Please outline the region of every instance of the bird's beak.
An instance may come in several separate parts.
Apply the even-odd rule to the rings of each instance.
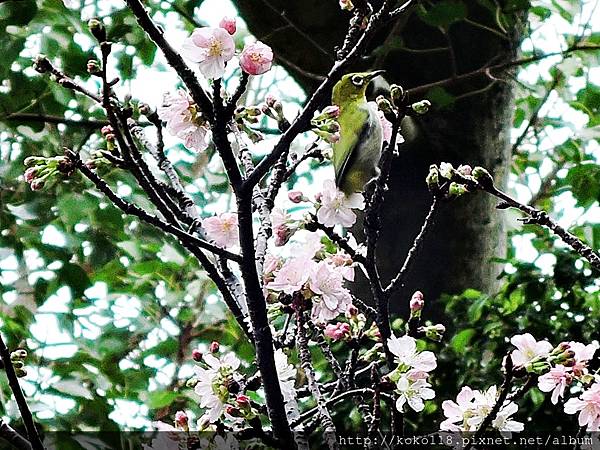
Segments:
[[[378,70],[371,72],[367,75],[368,81],[370,81],[377,77],[378,76],[385,74],[387,72],[384,70]]]

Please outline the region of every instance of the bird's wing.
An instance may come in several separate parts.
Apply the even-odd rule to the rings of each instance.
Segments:
[[[367,108],[355,107],[353,108],[347,108],[342,111],[338,120],[341,125],[339,141],[333,144],[333,163],[335,171],[336,184],[340,186],[347,168],[353,152],[357,146],[364,134],[369,132],[369,113]]]

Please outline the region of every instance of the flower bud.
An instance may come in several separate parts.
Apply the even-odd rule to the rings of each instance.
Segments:
[[[186,381],[186,387],[191,388],[193,389],[198,383],[199,380],[195,378],[192,378]]]
[[[391,103],[385,97],[380,95],[376,99],[376,103],[379,109],[380,110],[385,114],[389,114],[393,112],[393,108]]]
[[[324,331],[324,335],[329,338],[335,341],[345,339],[350,337],[350,325],[342,322],[338,322],[337,324],[328,324]]]
[[[339,117],[340,111],[340,110],[339,106],[335,105],[330,105],[323,109],[322,114],[324,115],[328,118],[334,119]]]
[[[194,349],[192,352],[192,358],[194,361],[199,362],[202,360],[203,354],[198,349]]]
[[[92,59],[87,62],[87,71],[88,73],[93,75],[98,74],[101,72],[101,68],[99,63],[95,60]]]
[[[265,96],[264,102],[265,101],[266,106],[270,108],[273,108],[276,102],[278,102],[278,100],[273,94],[269,93]]]
[[[31,183],[34,180],[41,169],[40,167],[29,167],[24,173],[24,178],[27,183]]]
[[[470,176],[472,172],[472,170],[471,166],[467,165],[461,165],[457,168],[457,172],[462,175],[465,176]]]
[[[353,6],[352,0],[339,0],[339,3],[340,7],[342,10],[351,11],[354,9],[354,4]]]
[[[220,346],[220,345],[217,341],[213,341],[209,346],[209,349],[210,353],[214,353],[212,354],[219,352]]]
[[[376,341],[380,341],[381,339],[381,333],[378,327],[375,322],[373,322],[370,328],[364,332],[364,335],[369,338]]]
[[[13,351],[10,356],[11,361],[24,360],[27,356],[27,351],[23,349],[18,349],[14,351]]]
[[[429,339],[437,342],[441,341],[446,330],[444,325],[440,324],[427,326],[419,327],[417,331],[424,334]]]
[[[455,182],[451,182],[449,186],[448,192],[449,196],[454,197],[458,197],[468,192],[468,190],[466,186]]]
[[[15,371],[15,373],[18,378],[22,378],[26,376],[27,374],[27,370],[23,368],[16,368]]]
[[[439,166],[439,172],[440,176],[446,179],[450,180],[453,178],[455,170],[452,165],[453,164],[445,162],[441,162]]]
[[[398,105],[403,102],[405,96],[405,92],[403,88],[401,86],[394,84],[392,84],[390,88],[390,96],[394,104]]]
[[[412,296],[410,302],[410,307],[411,313],[413,313],[420,312],[423,308],[425,303],[424,301],[424,297],[421,291],[415,291]]]
[[[439,189],[439,171],[437,166],[435,165],[431,165],[429,171],[429,172],[426,178],[426,182],[430,190],[435,190]]]
[[[188,427],[188,418],[187,414],[183,411],[177,411],[175,415],[175,422],[176,426],[183,429],[187,429]]]
[[[242,417],[241,411],[237,408],[231,405],[226,405],[225,408],[225,413],[233,417]]]
[[[359,310],[354,305],[350,304],[347,308],[346,313],[345,311],[345,316],[350,319],[358,315],[359,314]]]
[[[472,174],[473,178],[483,187],[493,187],[493,179],[490,173],[483,167],[478,166],[473,169]]]
[[[247,396],[243,394],[239,394],[236,398],[236,404],[240,407],[245,409],[250,407],[250,398]]]
[[[92,35],[96,38],[98,42],[106,42],[106,30],[99,18],[93,18],[88,21],[88,28]]]
[[[225,29],[230,35],[234,35],[236,31],[237,27],[236,24],[236,20],[235,18],[227,17],[223,17],[219,23],[219,27]]]
[[[297,204],[302,202],[307,200],[306,199],[301,191],[291,191],[289,192],[288,193],[288,199],[292,202]]]
[[[429,110],[431,103],[427,100],[422,100],[422,101],[411,104],[411,108],[416,114],[421,115],[422,115],[426,114]]]
[[[24,364],[22,360],[16,360],[12,361],[12,364],[15,369],[20,369],[24,368]]]
[[[30,183],[30,186],[31,190],[36,191],[43,189],[45,185],[45,182],[42,180],[36,179]]]
[[[138,107],[139,112],[142,114],[147,116],[148,115],[152,113],[152,109],[151,108],[148,104],[144,103],[140,103]]]

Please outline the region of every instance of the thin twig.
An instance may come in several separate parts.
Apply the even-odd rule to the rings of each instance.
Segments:
[[[308,339],[306,333],[303,312],[299,311],[296,316],[297,322],[297,343],[301,365],[305,373],[307,380],[309,389],[313,397],[317,404],[317,409],[321,418],[325,441],[330,450],[335,450],[339,449],[339,445],[337,441],[335,426],[328,410],[326,402],[323,400],[315,374],[311,359],[310,351],[308,347]]]
[[[433,221],[434,214],[438,205],[438,200],[436,196],[434,196],[429,210],[425,218],[421,228],[408,252],[403,264],[398,273],[385,289],[385,293],[391,296],[397,290],[403,287],[406,277],[408,274],[409,269],[415,258]]]

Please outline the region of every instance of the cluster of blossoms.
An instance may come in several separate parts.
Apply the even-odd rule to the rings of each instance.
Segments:
[[[351,259],[345,255],[330,255],[323,252],[319,236],[315,233],[309,233],[304,244],[293,246],[291,253],[295,255],[284,261],[274,257],[270,256],[265,264],[264,273],[266,283],[265,288],[269,291],[286,294],[294,298],[301,298],[312,303],[312,319],[320,323],[326,323],[345,313],[352,302],[352,297],[349,291],[344,286],[344,280],[354,280],[354,272]]]
[[[192,351],[192,358],[197,364],[195,368],[196,376],[189,381],[200,398],[199,406],[205,410],[205,414],[198,420],[199,429],[206,430],[218,421],[225,419],[230,423],[238,424],[255,418],[258,414],[249,397],[244,393],[245,389],[255,390],[238,371],[241,364],[240,360],[232,353],[219,355],[220,348],[218,342],[213,342],[209,347],[209,354],[203,354],[197,350]],[[287,355],[279,348],[275,353],[275,360],[276,368],[289,419],[292,420],[298,417],[298,408],[295,389],[296,369],[288,363]],[[176,416],[176,423],[182,422]]]
[[[212,79],[222,78],[226,65],[235,55],[235,43],[233,36],[237,29],[235,19],[225,17],[220,23],[220,27],[207,27],[194,30],[191,36],[184,41],[181,52],[189,59],[198,64],[200,72],[207,78]],[[241,70],[251,75],[260,75],[270,70],[273,60],[273,53],[270,47],[258,41],[246,44],[239,56]]]
[[[579,382],[584,386],[590,386],[577,398],[571,398],[564,404],[564,409],[567,414],[575,414],[579,412],[578,418],[580,426],[586,426],[588,431],[600,431],[600,384],[595,376],[588,371],[588,364],[599,347],[595,344],[585,344],[577,342],[564,342],[555,347],[546,340],[538,341],[531,334],[515,335],[510,342],[518,348],[510,354],[514,365],[530,373],[539,375],[538,382],[538,388],[543,392],[552,392],[551,401],[555,405],[564,397],[566,389],[575,382]]]
[[[417,342],[413,337],[406,335],[401,337],[392,336],[387,342],[389,350],[395,357],[395,361],[399,365],[387,376],[396,386],[395,391],[397,395],[396,406],[399,412],[404,412],[404,407],[407,403],[414,411],[419,412],[425,408],[424,400],[430,400],[435,397],[435,393],[428,381],[429,373],[437,367],[437,362],[434,353],[430,351],[418,351]]]
[[[457,396],[456,401],[447,400],[442,403],[442,407],[446,418],[440,425],[441,430],[454,432],[461,431],[470,432],[477,431],[484,420],[491,412],[497,401],[499,393],[495,385],[484,391],[474,390],[467,386],[463,387]],[[524,424],[511,419],[511,417],[519,410],[517,404],[508,400],[502,405],[491,424],[492,427],[503,432],[521,432],[524,428]]]
[[[194,30],[191,36],[184,41],[182,48],[182,52],[188,59],[197,64],[201,73],[208,79],[217,79],[222,77],[225,71],[226,64],[235,56],[235,42],[232,35],[236,32],[236,24],[235,19],[225,18],[220,22],[220,27],[207,27]],[[180,90],[174,94],[166,93],[162,107],[158,108],[159,118],[166,122],[169,133],[183,140],[186,147],[193,150],[200,151],[206,149],[209,144],[210,129],[205,117],[187,92]],[[240,68],[249,75],[260,75],[271,69],[273,58],[273,53],[270,47],[260,42],[253,42],[245,45],[239,56]]]
[[[537,376],[538,388],[543,392],[552,392],[551,402],[556,405],[564,395],[567,388],[576,381],[587,387],[579,397],[569,399],[564,405],[565,412],[569,414],[579,413],[579,426],[586,426],[588,431],[600,431],[600,383],[595,375],[590,374],[587,366],[599,346],[592,344],[587,345],[577,342],[564,342],[555,347],[546,340],[537,341],[531,334],[525,333],[511,337],[511,343],[517,348],[510,353],[510,367],[514,376],[522,376],[526,374]],[[497,402],[499,394],[496,386],[492,386],[485,391],[474,390],[467,386],[461,390],[455,401],[446,400],[442,406],[447,419],[441,424],[441,429],[448,431],[476,431]],[[513,401],[507,400],[500,407],[491,425],[499,431],[512,432],[521,432],[524,428],[524,424],[510,418],[518,411],[518,407]]]

